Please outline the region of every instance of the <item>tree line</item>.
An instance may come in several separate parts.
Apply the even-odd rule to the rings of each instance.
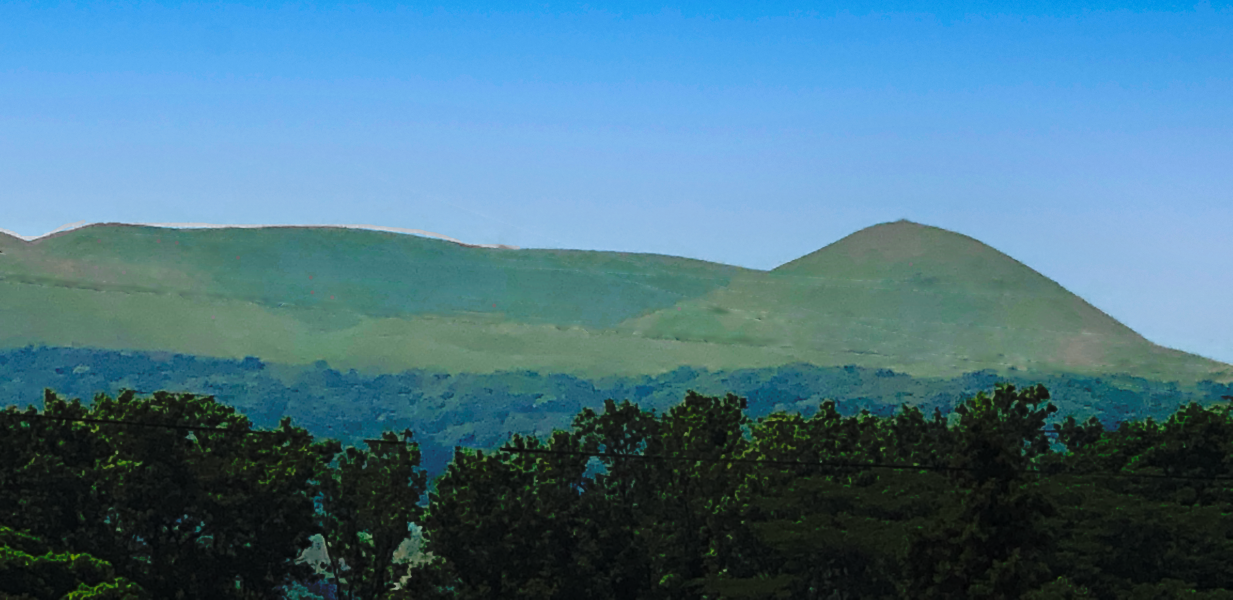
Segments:
[[[1080,424],[1072,417],[1046,431],[1045,418],[1057,411],[1044,387],[1002,384],[965,400],[950,416],[905,406],[892,416],[840,415],[830,400],[809,417],[785,411],[750,420],[743,397],[688,394],[663,413],[608,399],[600,410],[581,408],[568,428],[542,438],[514,435],[496,452],[459,448],[422,506],[428,481],[412,431],[387,432],[362,448],[314,438],[285,417],[274,429],[256,429],[245,416],[207,396],[171,393],[100,395],[88,406],[46,390],[43,407],[0,411],[0,599],[274,599],[286,597],[288,584],[324,580],[335,597],[353,599],[538,599],[935,598],[1078,599],[1233,598],[1233,464],[1233,417],[1227,408],[1181,407],[1165,421],[1128,421],[1109,431],[1095,418]],[[315,535],[323,536],[330,561],[323,574],[296,560]],[[413,523],[423,528],[420,561],[394,560]]]
[[[875,415],[890,416],[906,402],[930,415],[935,407],[949,414],[957,402],[1005,382],[1021,386],[1045,384],[1060,415],[1095,416],[1109,428],[1124,420],[1152,417],[1165,421],[1175,408],[1192,401],[1207,405],[1233,393],[1229,384],[1163,382],[1128,376],[982,371],[941,378],[916,377],[886,369],[797,363],[764,368],[710,371],[686,366],[655,375],[589,378],[574,374],[528,371],[483,373],[451,373],[420,369],[376,375],[330,368],[324,361],[296,367],[266,363],[252,356],[241,360],[174,354],[57,347],[30,347],[0,350],[0,397],[22,405],[40,400],[46,387],[64,396],[88,399],[101,392],[115,396],[128,387],[143,396],[162,389],[208,395],[244,413],[258,427],[274,429],[285,415],[317,437],[336,439],[344,444],[365,447],[364,438],[378,438],[383,431],[414,430],[422,455],[421,464],[433,479],[445,471],[457,445],[492,449],[507,441],[511,431],[544,435],[556,429],[568,429],[582,407],[601,407],[606,398],[629,399],[641,407],[667,411],[692,390],[711,395],[733,393],[748,400],[747,416],[759,418],[777,411],[811,415],[825,399],[834,399],[846,417],[866,408]]]

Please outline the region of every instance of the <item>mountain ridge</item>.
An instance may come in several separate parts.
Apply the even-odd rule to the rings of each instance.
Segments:
[[[313,226],[207,229],[174,229],[132,225],[94,225],[55,234],[5,254],[0,267],[0,291],[13,309],[0,319],[0,348],[39,344],[177,352],[222,357],[257,356],[268,361],[304,364],[320,360],[374,372],[420,367],[486,372],[503,369],[533,369],[584,374],[655,373],[686,365],[713,369],[771,366],[799,361],[822,365],[856,364],[923,375],[941,375],[982,369],[1146,373],[1188,378],[1233,376],[1233,366],[1157,346],[1026,265],[969,236],[904,220],[867,227],[809,254],[766,271],[657,254],[545,249],[495,249],[414,235]]]
[[[289,225],[272,224],[266,225],[222,224],[194,223],[147,223],[101,222],[91,223],[79,222],[66,225],[42,235],[32,237],[22,236],[8,230],[0,229],[0,233],[33,243],[65,234],[96,227],[149,227],[171,229],[269,229],[286,228],[309,229],[345,229],[396,233],[449,241],[462,246],[501,249],[518,249],[518,247],[504,244],[472,244],[441,234],[424,230],[360,224]]]

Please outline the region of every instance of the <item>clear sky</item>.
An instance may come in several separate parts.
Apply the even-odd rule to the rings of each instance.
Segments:
[[[872,224],[904,218],[973,235],[1052,278],[1155,342],[1233,363],[1233,0],[1198,3],[900,2],[858,4],[749,2],[597,3],[304,4],[0,3],[0,228],[35,236],[75,221],[307,224],[360,223],[431,231],[474,243],[667,253],[766,270]]]

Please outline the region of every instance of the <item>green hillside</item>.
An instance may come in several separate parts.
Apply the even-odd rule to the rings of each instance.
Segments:
[[[870,227],[767,273],[742,274],[727,287],[622,324],[624,329],[645,337],[789,347],[832,357],[831,364],[853,363],[933,376],[980,369],[1091,373],[1127,372],[1143,376],[1190,379],[1221,373],[1227,378],[1229,365],[1157,346],[1037,272],[975,239],[938,228],[902,221]]]
[[[3,235],[0,245],[0,349],[37,345],[164,351],[228,358],[255,356],[274,363],[308,364],[318,360],[373,373],[418,368],[477,373],[524,369],[595,376],[661,373],[683,365],[715,369],[771,367],[795,362],[892,368],[921,376],[946,376],[983,369],[1119,373],[1178,379],[1233,380],[1232,366],[1156,346],[1030,268],[966,236],[905,221],[871,227],[769,272],[661,255],[584,251],[489,249],[402,234],[323,227],[188,230],[120,225],[95,225],[28,242]]]
[[[183,230],[125,225],[98,225],[55,235],[15,250],[12,273],[55,285],[94,288],[107,291],[176,294],[187,298],[240,300],[269,308],[335,308],[372,317],[467,314],[496,315],[507,321],[601,328],[718,288],[743,269],[701,261],[657,255],[602,252],[488,249],[410,235],[340,228],[281,227]]]

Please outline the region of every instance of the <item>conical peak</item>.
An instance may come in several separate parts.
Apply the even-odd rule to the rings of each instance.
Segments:
[[[898,221],[879,224],[859,230],[819,250],[775,268],[775,272],[806,272],[822,268],[834,268],[839,263],[864,264],[877,262],[887,266],[903,263],[916,263],[920,261],[966,261],[982,254],[987,260],[996,258],[1012,261],[1013,259],[970,237],[947,230],[902,219]]]
[[[842,248],[854,259],[859,261],[873,259],[897,262],[943,251],[964,250],[969,251],[988,247],[973,239],[954,232],[905,220],[871,226],[856,232],[834,244],[837,249]]]
[[[773,270],[773,274],[784,277],[786,285],[795,285],[797,296],[811,293],[836,297],[848,289],[860,290],[859,300],[849,300],[851,314],[870,314],[881,321],[900,319],[906,328],[913,318],[930,323],[978,323],[983,327],[1022,330],[1062,330],[1104,335],[1133,344],[1143,341],[1138,335],[1035,270],[974,238],[940,228],[903,220],[867,227],[819,250]],[[1065,351],[1078,353],[1083,344],[1077,342]]]
[[[952,291],[991,292],[1069,297],[1073,296],[1055,282],[1013,258],[971,237],[940,228],[902,220],[865,228],[819,250],[774,269],[773,273],[822,281],[899,281],[918,288],[922,286]]]

